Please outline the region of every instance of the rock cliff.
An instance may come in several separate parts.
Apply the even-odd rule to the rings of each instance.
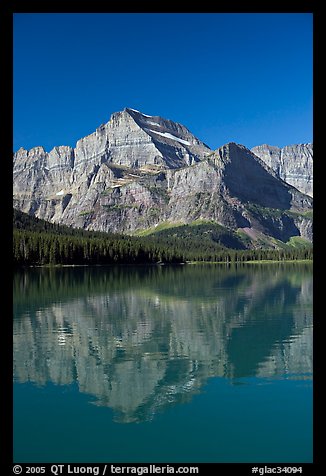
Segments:
[[[269,236],[286,242],[293,236],[299,236],[312,241],[312,198],[302,193],[279,178],[280,173],[245,147],[234,143],[227,144],[215,151],[211,151],[207,146],[192,135],[183,125],[155,116],[149,116],[132,109],[126,109],[122,112],[114,113],[108,123],[100,127],[92,134],[78,141],[75,148],[60,146],[48,153],[40,146],[27,151],[21,148],[14,156],[14,207],[20,210],[52,222],[93,230],[133,233],[168,222],[173,224],[190,223],[195,220],[212,220],[234,230],[241,230],[251,239],[258,242]]]
[[[297,188],[301,192],[311,196],[313,196],[313,144],[303,144],[291,145],[280,148],[264,144],[250,149],[270,167],[275,171],[278,177]]]

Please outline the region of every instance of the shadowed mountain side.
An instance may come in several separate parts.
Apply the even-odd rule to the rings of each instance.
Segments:
[[[231,143],[222,147],[215,152],[213,156],[214,163],[218,168],[222,168],[224,183],[232,197],[236,197],[245,203],[252,202],[258,205],[265,207],[283,210],[289,210],[293,204],[303,206],[303,203],[297,203],[296,193],[294,193],[295,188],[290,188],[288,184],[280,180],[275,180],[276,174],[261,160],[246,148],[235,143]],[[304,203],[307,205],[311,202],[307,198]]]
[[[312,278],[309,271],[300,274],[300,267],[284,268],[276,266],[262,271],[252,269],[228,271],[221,267],[175,268],[151,272],[153,280],[141,270],[135,272],[130,279],[129,270],[122,270],[108,278],[110,271],[103,271],[93,275],[85,270],[63,270],[57,276],[58,292],[40,307],[33,305],[34,291],[40,292],[43,270],[28,281],[28,273],[21,273],[16,278],[17,299],[14,323],[14,379],[19,382],[31,381],[44,386],[49,381],[62,385],[77,381],[80,391],[96,397],[96,404],[110,407],[115,411],[117,421],[126,422],[150,420],[156,413],[173,404],[189,402],[194,394],[201,392],[209,377],[229,377],[231,382],[238,377],[265,376],[311,373],[311,315],[307,309],[311,303]],[[64,288],[60,282],[77,283],[74,279],[79,273],[80,279],[74,289]],[[18,302],[23,288],[25,304]],[[31,304],[27,313],[26,304],[30,298]]]

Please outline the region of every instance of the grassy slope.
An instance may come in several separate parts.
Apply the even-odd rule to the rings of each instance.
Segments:
[[[222,247],[220,248],[242,249],[246,249],[248,242],[245,238],[233,231],[212,221],[197,220],[189,224],[180,224],[164,223],[159,225],[155,228],[152,228],[138,234],[138,236],[155,236],[164,239],[171,239],[180,240],[193,243],[197,241],[199,246],[216,244]]]
[[[145,230],[141,230],[135,233],[135,236],[144,237],[150,236],[165,239],[172,239],[185,241],[191,240],[193,244],[196,242],[201,245],[206,244],[218,244],[223,248],[240,249],[269,248],[277,248],[286,250],[294,248],[311,248],[312,244],[306,239],[299,237],[291,237],[289,241],[285,243],[275,238],[260,235],[255,242],[242,230],[234,231],[216,223],[213,221],[197,220],[189,224],[165,222],[160,224],[156,227],[149,228]]]

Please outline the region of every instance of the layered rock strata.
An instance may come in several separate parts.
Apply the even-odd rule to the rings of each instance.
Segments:
[[[131,233],[157,226],[165,222],[178,224],[201,220],[212,220],[234,230],[241,230],[252,239],[268,236],[285,241],[296,235],[312,241],[312,198],[282,180],[279,172],[241,144],[229,143],[213,152],[181,125],[157,116],[148,116],[132,109],[126,109],[121,112],[113,114],[109,122],[78,142],[75,148],[60,146],[48,153],[40,146],[27,151],[21,148],[14,156],[14,208],[50,221],[91,230]]]
[[[251,149],[254,154],[261,158],[266,164],[274,170],[278,177],[296,188],[303,193],[313,197],[313,144],[303,144],[291,145],[280,148],[264,144]]]

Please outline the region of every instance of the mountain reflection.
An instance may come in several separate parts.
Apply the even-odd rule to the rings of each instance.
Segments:
[[[236,269],[203,265],[205,266],[38,269],[17,272],[14,277],[14,380],[21,383],[30,381],[42,386],[51,381],[62,386],[77,382],[80,391],[94,396],[96,404],[110,407],[115,411],[115,421],[128,422],[151,420],[156,413],[173,404],[186,402],[201,391],[210,376],[229,378],[231,383],[242,376],[311,378],[312,369],[312,267],[303,265],[243,266]]]

